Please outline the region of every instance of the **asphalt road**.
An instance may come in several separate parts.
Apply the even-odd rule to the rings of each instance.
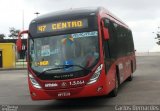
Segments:
[[[160,105],[160,56],[148,56],[142,57],[144,56],[141,57],[137,57],[137,69],[134,75],[133,81],[129,82],[127,81],[120,86],[118,96],[114,98],[108,96],[88,98],[77,99],[69,100],[61,100],[39,101],[32,101],[30,97],[27,82],[27,71],[22,70],[6,71],[0,71],[0,105],[24,105],[22,107],[26,109],[31,108],[35,110],[33,111],[53,110],[57,111],[62,110],[77,111],[81,110],[86,111],[90,110],[94,111],[115,110],[117,106],[114,105]],[[1,106],[0,111],[1,111],[3,107],[8,107],[6,106]],[[20,110],[20,106],[18,106]]]

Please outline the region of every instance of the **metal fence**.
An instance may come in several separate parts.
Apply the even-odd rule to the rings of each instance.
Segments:
[[[26,59],[18,59],[15,64],[15,68],[27,68],[27,64]]]

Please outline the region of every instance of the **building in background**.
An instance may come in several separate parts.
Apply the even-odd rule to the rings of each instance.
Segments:
[[[16,60],[16,50],[15,52],[16,48],[14,43],[0,43],[0,68],[15,68]]]
[[[17,50],[15,50],[17,54],[16,57],[17,55],[17,59],[25,59],[26,58],[27,44],[27,39],[22,39],[22,43],[23,43],[22,47],[22,51],[21,52],[17,52]],[[12,43],[16,44],[17,39],[0,39],[0,43]],[[15,47],[16,47],[16,46],[15,45]]]

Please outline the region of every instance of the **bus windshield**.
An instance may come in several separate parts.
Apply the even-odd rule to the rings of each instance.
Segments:
[[[94,66],[98,62],[99,56],[99,51],[98,36],[98,32],[96,31],[92,31],[88,32],[85,32],[70,34],[54,36],[45,37],[37,38],[33,38],[33,37],[29,39],[29,63],[32,69],[40,73],[45,71],[45,73],[69,72],[74,71],[83,70],[82,68],[78,67],[62,68],[56,68],[59,66],[66,65],[77,65],[81,66],[85,68],[90,68]],[[54,68],[58,70],[54,70],[44,71],[50,69],[54,69]]]

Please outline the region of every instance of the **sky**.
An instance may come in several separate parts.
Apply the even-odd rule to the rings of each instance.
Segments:
[[[160,30],[160,29],[157,28],[160,27],[160,10],[159,3],[160,5],[160,0],[0,0],[0,33],[2,33],[6,35],[6,37],[9,33],[9,27],[14,27],[17,29],[23,30],[24,29],[28,29],[28,28],[30,21],[36,17],[35,12],[39,12],[40,14],[41,15],[52,12],[61,10],[78,8],[85,7],[96,7],[100,6],[105,8],[107,9],[119,18],[124,22],[131,28],[135,45],[135,49],[139,52],[146,52],[154,50],[152,49],[156,50],[156,40],[154,39],[156,36],[156,32]],[[24,23],[24,28],[23,26]]]

